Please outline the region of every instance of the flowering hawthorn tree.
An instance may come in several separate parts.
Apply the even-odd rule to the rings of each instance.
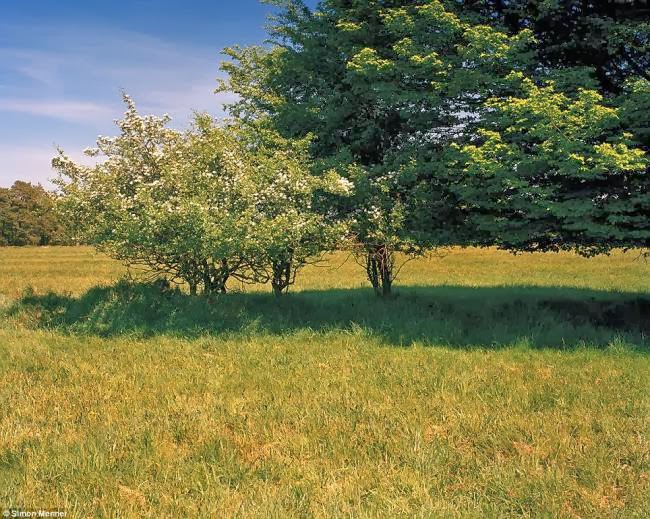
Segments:
[[[311,137],[293,140],[283,138],[269,126],[268,121],[263,118],[253,122],[232,121],[227,129],[241,144],[240,152],[245,161],[249,177],[254,185],[247,202],[250,213],[250,226],[246,236],[242,240],[245,255],[249,260],[246,265],[246,278],[258,282],[270,282],[275,295],[283,294],[295,281],[297,273],[303,266],[320,257],[322,253],[336,248],[347,232],[347,224],[329,217],[318,205],[324,196],[348,197],[352,192],[352,184],[334,171],[329,171],[318,177],[310,173],[311,166],[309,152]]]
[[[256,132],[234,125],[217,126],[210,116],[198,113],[190,130],[182,132],[168,128],[169,117],[141,116],[130,97],[125,95],[126,113],[118,124],[120,135],[113,137],[98,137],[96,148],[86,150],[87,155],[105,159],[92,167],[76,164],[61,151],[52,163],[60,174],[57,182],[62,194],[60,208],[80,238],[115,258],[171,281],[187,283],[192,294],[202,285],[204,293],[225,292],[228,279],[256,282],[271,282],[276,295],[285,292],[294,279],[297,269],[330,245],[336,238],[340,225],[327,223],[324,217],[311,211],[311,201],[319,190],[336,191],[342,185],[336,176],[318,180],[308,174],[305,152],[307,142],[292,144],[261,128]]]

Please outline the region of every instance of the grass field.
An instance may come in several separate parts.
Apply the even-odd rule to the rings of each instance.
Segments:
[[[290,296],[277,300],[264,287],[230,287],[234,293],[207,300],[119,280],[126,273],[121,266],[84,248],[0,249],[0,508],[67,510],[68,517],[116,516],[121,517],[650,517],[650,265],[633,252],[586,260],[567,254],[513,256],[493,250],[452,249],[443,256],[419,260],[405,266],[395,298],[379,301],[369,290],[360,268],[340,254],[329,259],[328,266],[308,268]]]

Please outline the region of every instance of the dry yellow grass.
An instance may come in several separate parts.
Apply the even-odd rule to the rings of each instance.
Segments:
[[[413,261],[404,271],[401,284],[428,288],[406,289],[393,301],[376,300],[363,285],[362,271],[350,261],[338,270],[310,267],[300,279],[297,292],[278,303],[271,295],[231,295],[211,302],[181,295],[162,296],[145,287],[113,287],[83,295],[94,284],[111,284],[124,273],[120,266],[85,249],[0,249],[0,292],[14,302],[29,283],[38,292],[0,318],[0,505],[25,510],[60,508],[76,517],[650,517],[649,359],[645,335],[565,322],[562,314],[544,312],[536,305],[539,298],[610,298],[637,297],[648,291],[648,266],[631,254],[586,260],[569,255],[511,256],[491,250],[455,250],[443,258]],[[73,297],[38,296],[48,290],[74,293]]]
[[[412,286],[456,285],[462,286],[549,286],[587,288],[643,293],[650,291],[650,262],[640,257],[639,251],[615,252],[610,256],[583,258],[571,253],[523,254],[515,256],[507,252],[493,249],[453,248],[446,249],[406,264],[398,280],[397,285]],[[99,284],[109,284],[128,273],[123,266],[88,247],[26,247],[22,248],[0,248],[0,293],[10,298],[17,298],[27,285],[39,292],[64,291],[77,295]],[[368,286],[362,269],[345,252],[330,256],[319,266],[310,266],[299,276],[294,290],[322,290],[342,288],[354,288]],[[239,290],[253,290],[236,284],[232,288]],[[258,286],[254,290],[264,290]]]

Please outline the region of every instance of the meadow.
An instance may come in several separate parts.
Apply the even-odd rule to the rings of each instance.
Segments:
[[[586,517],[650,517],[650,265],[637,251],[587,259],[570,254],[510,254],[492,249],[452,249],[406,264],[391,299],[376,298],[364,280],[364,271],[342,252],[306,269],[289,295],[276,299],[266,287],[230,286],[230,294],[207,299],[130,280],[123,266],[86,248],[0,248],[0,508],[65,510],[69,517]]]

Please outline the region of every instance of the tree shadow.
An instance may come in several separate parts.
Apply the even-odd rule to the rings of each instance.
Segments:
[[[533,347],[572,348],[581,346],[602,347],[618,340],[648,353],[647,335],[650,330],[650,296],[636,293],[608,292],[573,288],[513,286],[495,287],[437,286],[400,287],[394,298],[378,299],[369,289],[348,289],[296,292],[280,298],[260,293],[222,295],[206,298],[186,295],[177,290],[165,291],[154,285],[119,282],[113,286],[93,288],[80,297],[64,296],[52,293],[45,295],[26,294],[8,312],[37,327],[53,328],[66,333],[111,337],[129,335],[145,337],[164,335],[192,338],[205,335],[220,336],[284,335],[306,330],[322,334],[338,331],[374,337],[388,345],[405,347],[415,344],[468,348],[497,348],[522,343]]]

